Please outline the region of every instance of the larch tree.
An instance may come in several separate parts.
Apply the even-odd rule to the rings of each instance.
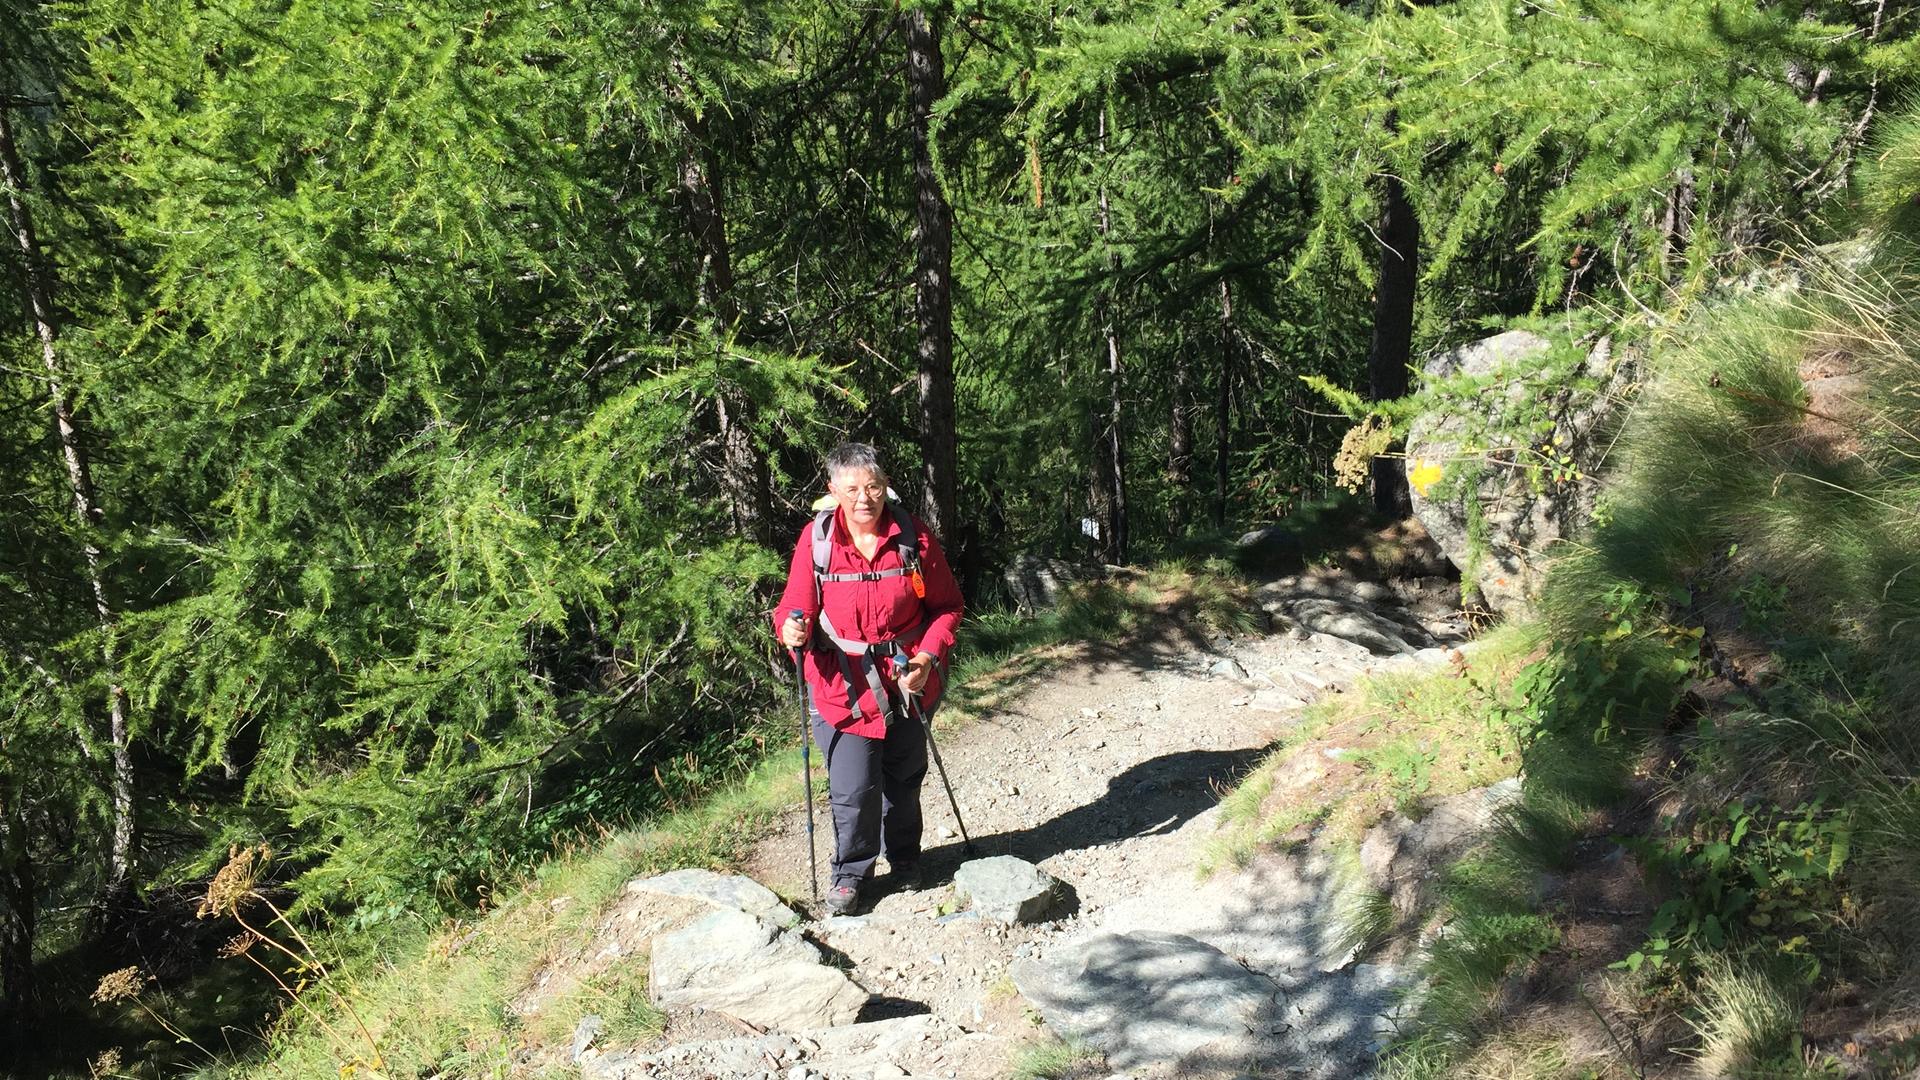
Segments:
[[[1382,203],[1377,229],[1379,253],[1375,278],[1372,329],[1367,362],[1369,400],[1388,403],[1405,396],[1410,388],[1419,252],[1419,225],[1399,178],[1389,174],[1381,179]],[[1372,499],[1376,513],[1389,520],[1397,520],[1412,512],[1405,472],[1398,458],[1383,455],[1373,458],[1371,479]]]
[[[934,106],[946,93],[946,64],[942,49],[942,26],[950,16],[944,6],[913,5],[901,12],[913,147],[912,161],[915,208],[913,231],[917,379],[922,465],[920,515],[931,529],[949,544],[956,541],[956,445],[952,340],[952,213],[934,161]]]
[[[458,904],[586,807],[570,757],[581,745],[676,746],[723,685],[749,696],[765,671],[753,610],[757,584],[780,565],[755,534],[756,493],[737,493],[728,462],[764,469],[768,446],[835,394],[818,367],[728,327],[741,288],[715,172],[687,175],[687,100],[748,92],[771,51],[739,48],[772,13],[727,5],[629,3],[589,13],[526,6],[297,3],[216,5],[180,0],[167,5],[99,4],[78,15],[93,78],[91,190],[139,260],[140,314],[95,331],[104,346],[129,357],[102,387],[136,416],[123,467],[147,475],[139,554],[160,586],[136,622],[143,697],[187,775],[233,761],[247,801],[283,803],[305,903],[344,902],[360,921],[391,919],[420,904]],[[610,782],[598,807],[645,806],[658,789]],[[701,146],[693,161],[706,171],[722,152]],[[398,822],[418,844],[382,840]]]
[[[62,351],[62,317],[54,268],[41,242],[33,205],[38,196],[15,134],[14,110],[35,103],[44,114],[54,105],[52,99],[38,100],[25,84],[26,59],[15,52],[34,38],[23,25],[9,28],[6,43],[0,43],[0,184],[6,188],[6,220],[17,258],[16,264],[44,375],[43,385],[67,487],[75,527],[68,539],[82,556],[103,679],[100,708],[105,715],[103,736],[111,762],[111,809],[105,873],[99,898],[107,911],[124,904],[135,886],[135,788],[131,731],[119,640],[119,614],[111,592],[101,545],[106,518],[78,411],[72,372]],[[52,86],[36,88],[50,95]]]

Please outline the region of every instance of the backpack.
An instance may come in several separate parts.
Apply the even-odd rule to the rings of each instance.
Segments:
[[[848,691],[850,713],[859,716],[859,683],[853,671],[852,657],[861,657],[866,686],[871,690],[889,728],[896,717],[895,703],[881,677],[877,659],[881,656],[893,656],[897,666],[905,663],[905,649],[897,639],[868,642],[841,636],[833,626],[824,608],[824,585],[839,582],[867,582],[908,575],[916,597],[925,597],[924,581],[921,574],[918,529],[911,515],[895,502],[887,503],[899,532],[895,540],[902,566],[887,570],[837,574],[828,572],[831,550],[831,533],[837,510],[825,509],[816,514],[810,534],[817,611],[816,633],[830,644],[839,656]]]

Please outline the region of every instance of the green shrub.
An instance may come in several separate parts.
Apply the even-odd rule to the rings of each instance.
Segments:
[[[1736,803],[1704,816],[1683,832],[1666,823],[1667,834],[1628,841],[1648,867],[1677,881],[1678,893],[1657,909],[1646,944],[1616,965],[1628,970],[1686,964],[1705,951],[1715,952],[1756,937],[1781,955],[1806,957],[1812,949],[1811,938],[1840,911],[1845,881],[1842,875],[1852,847],[1852,810],[1832,808],[1817,800],[1790,808]]]

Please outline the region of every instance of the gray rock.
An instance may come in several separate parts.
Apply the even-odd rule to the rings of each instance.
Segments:
[[[1296,710],[1304,706],[1305,702],[1293,695],[1277,690],[1263,690],[1255,693],[1251,698],[1250,707],[1255,710],[1269,712],[1284,713]]]
[[[1096,580],[1105,575],[1102,567],[1077,564],[1032,553],[1024,553],[1016,556],[1003,575],[1003,583],[1018,609],[1028,613],[1051,609],[1058,604],[1062,592],[1068,585],[1085,580]]]
[[[1518,800],[1521,793],[1519,779],[1513,778],[1485,787],[1438,799],[1418,821],[1397,814],[1369,830],[1362,840],[1359,863],[1369,886],[1391,897],[1399,911],[1410,912],[1419,907],[1423,887],[1446,865],[1455,860],[1490,830],[1500,809]]]
[[[1377,655],[1393,655],[1414,652],[1432,641],[1425,629],[1412,621],[1395,618],[1388,613],[1398,607],[1397,601],[1383,605],[1353,597],[1338,597],[1309,594],[1280,597],[1267,602],[1270,609],[1277,611],[1308,635],[1323,634],[1357,644]]]
[[[1470,490],[1447,496],[1445,486],[1411,494],[1414,512],[1430,535],[1493,610],[1508,617],[1527,613],[1544,573],[1544,557],[1555,544],[1577,533],[1591,517],[1595,488],[1590,479],[1603,467],[1613,424],[1637,377],[1638,355],[1614,351],[1610,338],[1599,339],[1572,380],[1542,378],[1543,360],[1551,345],[1544,337],[1512,330],[1441,355],[1426,366],[1428,384],[1456,375],[1493,379],[1505,391],[1464,395],[1452,409],[1435,411],[1414,420],[1407,437],[1406,454],[1413,468],[1423,461],[1439,463],[1505,455],[1510,462],[1490,462]],[[1490,447],[1474,443],[1471,433],[1518,411],[1542,408],[1553,422],[1554,453],[1566,454],[1585,481],[1537,484],[1530,470],[1511,467],[1511,461],[1527,459],[1529,447]],[[1471,537],[1468,521],[1477,514],[1485,523],[1485,537]]]
[[[1231,658],[1220,658],[1211,664],[1207,669],[1209,673],[1218,676],[1230,678],[1240,681],[1249,681],[1251,677],[1243,666]]]
[[[943,1051],[956,1052],[994,1042],[992,1038],[926,1013],[811,1032],[804,1039],[780,1034],[723,1038],[683,1043],[627,1057],[618,1068],[597,1071],[596,1075],[611,1080],[669,1077],[728,1078],[767,1075],[769,1060],[782,1063],[788,1075],[800,1067],[821,1078],[865,1078],[888,1068],[902,1069],[908,1075],[930,1074]],[[785,1064],[801,1058],[799,1065]]]
[[[578,1064],[604,1031],[605,1025],[601,1016],[589,1014],[580,1019],[571,1037],[569,1061]]]
[[[996,856],[966,862],[956,871],[953,881],[956,896],[963,901],[983,920],[1008,924],[1035,922],[1044,918],[1053,908],[1057,899],[1056,880],[1030,863],[1012,856]]]
[[[719,908],[741,911],[758,916],[783,927],[799,926],[800,917],[782,903],[773,892],[752,879],[739,875],[722,875],[706,869],[688,868],[629,882],[626,888],[631,893],[649,893],[697,900]]]
[[[1124,934],[1102,933],[1060,951],[1045,962],[1017,962],[1009,972],[1017,988],[1058,1034],[1085,1042],[1105,1053],[1109,1063],[1127,1069],[1154,1063],[1176,1063],[1203,1056],[1213,1063],[1244,1062],[1258,1055],[1259,1037],[1284,1024],[1279,1005],[1280,992],[1273,981],[1246,968],[1218,949],[1185,935],[1148,930]]]
[[[1257,591],[1261,606],[1279,619],[1305,634],[1310,641],[1318,634],[1356,644],[1377,655],[1407,654],[1435,644],[1427,629],[1404,611],[1401,598],[1393,589],[1371,582],[1356,580],[1347,575],[1315,572],[1271,581]]]
[[[645,1076],[644,1072],[633,1071],[640,1056],[634,1051],[614,1050],[601,1054],[590,1054],[575,1063],[582,1077],[588,1080],[626,1080],[630,1077]]]
[[[724,910],[713,913],[682,930],[657,937],[653,943],[649,989],[656,1004],[663,1006],[697,1006],[721,1012],[769,1029],[793,1031],[852,1023],[870,996],[842,972],[823,963],[819,949],[797,934],[743,912]]]
[[[1283,525],[1273,525],[1244,533],[1237,541],[1233,557],[1240,566],[1251,571],[1271,572],[1295,569],[1303,563],[1306,547],[1298,531]]]

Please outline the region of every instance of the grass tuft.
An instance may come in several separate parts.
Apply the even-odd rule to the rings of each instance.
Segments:
[[[1342,890],[1332,915],[1335,927],[1333,937],[1335,952],[1339,955],[1363,956],[1386,941],[1396,926],[1398,916],[1390,895],[1366,884],[1363,878],[1353,877]]]
[[[1701,1072],[1709,1076],[1741,1076],[1780,1075],[1783,1070],[1798,1072],[1796,1046],[1804,1001],[1803,988],[1748,960],[1723,954],[1714,954],[1702,960],[1695,993],[1698,1015],[1690,1021],[1700,1045],[1696,1056]]]
[[[1092,1076],[1104,1062],[1100,1053],[1080,1043],[1049,1041],[1030,1044],[1019,1051],[1012,1062],[1009,1075],[1014,1080],[1072,1080],[1077,1077]]]

